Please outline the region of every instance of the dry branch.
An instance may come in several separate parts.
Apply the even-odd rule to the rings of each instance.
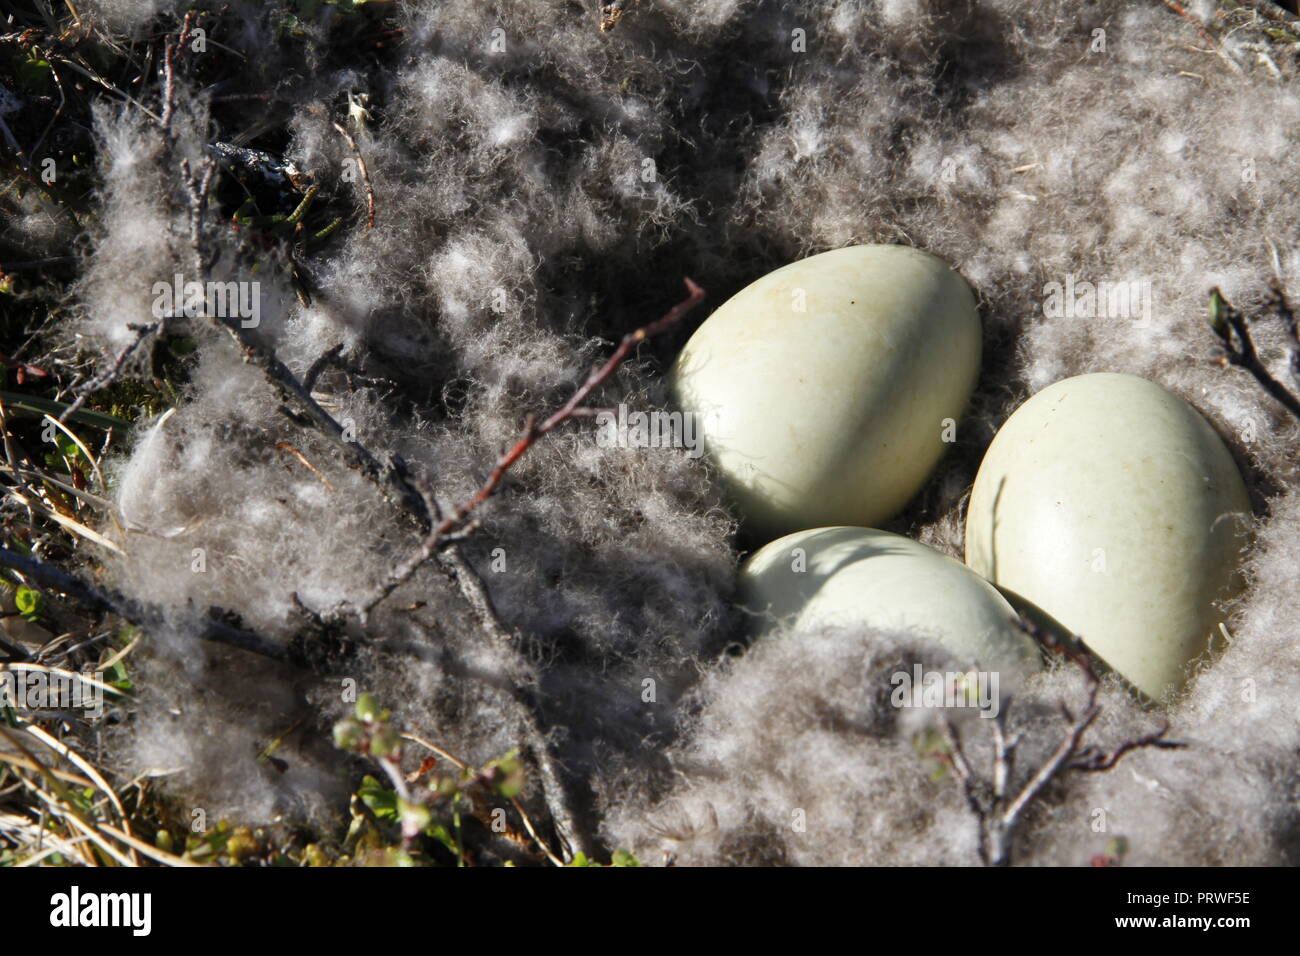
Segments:
[[[27,579],[49,589],[66,595],[90,610],[114,614],[140,627],[149,628],[161,626],[166,618],[163,611],[157,607],[133,601],[111,590],[100,590],[51,565],[8,548],[0,547],[0,566],[17,572]],[[304,663],[291,645],[279,644],[253,632],[217,619],[210,615],[200,622],[197,634],[201,639],[248,651],[282,662],[298,664]]]
[[[66,423],[81,409],[90,395],[114,382],[130,359],[150,335],[159,330],[162,322],[143,325],[133,324],[128,326],[135,334],[134,338],[120,349],[114,360],[107,369],[97,375],[78,388],[77,396],[60,415],[58,421]]]
[[[955,726],[941,713],[938,722],[949,751],[945,756],[962,789],[962,793],[977,822],[980,860],[987,866],[1004,866],[1010,863],[1014,835],[1028,807],[1065,771],[1102,772],[1109,770],[1127,753],[1144,748],[1178,749],[1186,745],[1164,739],[1169,727],[1123,743],[1109,753],[1083,744],[1084,738],[1102,710],[1096,700],[1101,684],[1087,656],[1059,644],[1049,644],[1077,664],[1087,683],[1085,707],[1074,717],[1062,704],[1062,714],[1067,723],[1066,731],[1050,755],[1016,790],[1013,783],[1017,750],[1023,740],[1023,734],[1007,735],[1006,718],[1011,703],[1009,699],[991,720],[993,752],[991,780],[986,781],[973,770]],[[1022,620],[1019,626],[1041,642],[1042,634],[1032,625]]]
[[[428,487],[412,479],[399,457],[384,463],[314,400],[310,390],[325,366],[337,358],[337,348],[322,356],[300,380],[255,333],[233,317],[211,316],[237,343],[246,362],[258,367],[299,422],[315,429],[341,449],[349,463],[376,485],[396,510],[414,522],[424,536],[415,554],[396,568],[372,599],[355,610],[364,625],[365,613],[436,555],[441,571],[456,585],[472,614],[500,652],[518,657],[513,632],[500,621],[482,578],[456,547],[464,535],[472,532],[471,515],[498,490],[508,471],[539,439],[570,418],[589,416],[586,399],[612,376],[640,342],[672,326],[703,298],[703,290],[689,279],[685,280],[690,295],[658,320],[625,336],[608,360],[593,371],[567,402],[540,423],[530,417],[521,438],[497,462],[478,492],[444,518]],[[524,746],[540,771],[544,799],[568,859],[580,852],[591,856],[594,846],[577,822],[562,770],[553,756],[541,717],[542,709],[523,679],[522,658],[506,661],[506,670],[516,675],[510,694],[523,730]],[[292,664],[320,664],[311,651],[337,624],[338,610],[322,615],[306,609],[311,626],[290,645],[283,645],[208,615],[201,625],[199,636]],[[110,611],[145,627],[163,621],[160,609],[141,606],[109,592],[101,592],[61,572],[11,551],[2,551],[0,565],[14,568],[94,609]],[[211,162],[207,159],[197,175],[186,164],[181,172],[190,208],[190,247],[198,274],[205,270],[201,247],[208,189],[211,183]],[[316,646],[316,655],[330,653]]]
[[[196,13],[195,11],[188,11],[185,15],[178,39],[174,42],[168,41],[166,45],[163,64],[164,84],[162,111],[159,124],[164,133],[170,137],[175,98],[175,59],[177,52],[188,42]]]
[[[468,518],[470,514],[493,494],[508,470],[537,440],[564,422],[575,417],[590,417],[596,410],[585,407],[585,402],[594,390],[608,380],[636,346],[646,339],[670,327],[704,298],[704,291],[687,276],[684,281],[690,295],[658,320],[625,335],[616,349],[605,363],[593,371],[563,406],[538,425],[533,417],[527,421],[523,434],[513,447],[499,458],[492,472],[478,492],[439,524],[436,530],[439,535],[453,532]]]
[[[346,140],[356,159],[367,202],[367,225],[368,229],[374,229],[376,224],[376,204],[375,195],[369,175],[368,168],[363,155],[355,139],[347,129],[340,123],[334,121],[333,126]]]
[[[1228,301],[1217,286],[1211,291],[1210,317],[1211,327],[1221,340],[1225,353],[1222,361],[1242,368],[1249,372],[1266,392],[1300,420],[1300,399],[1273,376],[1258,355],[1245,315]],[[1300,377],[1300,338],[1297,334],[1296,318],[1281,287],[1275,284],[1272,289],[1274,298],[1273,306],[1288,330],[1292,343],[1289,364],[1293,373]]]

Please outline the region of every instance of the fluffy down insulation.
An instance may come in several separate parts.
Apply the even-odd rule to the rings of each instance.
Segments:
[[[1221,54],[1162,2],[1033,0],[643,0],[603,34],[593,4],[559,0],[405,2],[389,62],[336,66],[329,10],[303,36],[271,43],[263,3],[232,3],[242,33],[212,37],[246,56],[241,87],[212,91],[180,74],[172,148],[133,107],[99,110],[100,219],[78,287],[77,343],[110,359],[149,315],[153,283],[193,271],[187,205],[174,164],[237,132],[230,94],[271,93],[255,103],[290,132],[282,152],[354,212],[340,233],[310,249],[311,305],[224,230],[209,229],[199,250],[213,277],[260,280],[261,336],[298,375],[336,345],[343,358],[316,383],[317,398],[376,452],[401,455],[446,506],[469,497],[530,413],[555,408],[622,336],[680,300],[684,275],[708,289],[709,303],[639,350],[600,393],[599,404],[660,408],[663,369],[708,310],[758,276],[798,257],[858,242],[910,243],[952,262],[978,291],[986,337],[982,376],[958,442],[920,497],[890,527],[960,557],[964,499],[995,428],[1029,395],[1063,377],[1100,370],[1141,374],[1186,397],[1222,432],[1247,476],[1257,508],[1256,540],[1224,640],[1178,702],[1149,710],[1108,684],[1093,739],[1108,746],[1168,725],[1187,749],[1139,751],[1108,773],[1067,775],[1032,808],[1014,851],[1023,864],[1081,864],[1123,835],[1131,864],[1300,863],[1300,602],[1300,486],[1296,423],[1241,370],[1220,366],[1205,306],[1213,285],[1243,309],[1263,309],[1273,279],[1300,296],[1300,109],[1293,47],[1253,48],[1260,31],[1228,33]],[[455,590],[432,564],[374,612],[367,628],[384,646],[355,659],[353,679],[381,696],[403,726],[475,762],[500,756],[519,738],[501,683],[523,680],[535,690],[552,740],[604,845],[679,864],[977,864],[975,829],[956,782],[917,753],[928,715],[894,709],[881,689],[901,662],[947,663],[942,651],[913,635],[830,631],[748,645],[731,589],[746,540],[706,463],[673,449],[600,448],[591,421],[577,420],[543,440],[516,467],[465,547],[507,625],[521,635],[527,663],[505,670]],[[296,633],[302,611],[364,598],[419,540],[333,447],[285,418],[274,391],[224,335],[200,331],[198,365],[175,412],[142,426],[112,467],[127,556],[102,555],[107,580],[131,596],[167,607],[170,627],[152,640],[142,702],[109,751],[124,772],[156,772],[179,798],[237,820],[328,819],[344,811],[351,777],[327,730],[346,709],[338,685],[193,640],[194,615],[215,606],[279,641]],[[1152,318],[1053,318],[1043,309],[1045,283],[1147,281]],[[1056,667],[1012,703],[1011,727],[1026,730],[1026,766],[1055,744],[1057,702],[1083,699],[1078,674]],[[95,0],[81,12],[125,36],[169,20],[174,3]],[[363,181],[342,176],[354,154],[332,125],[350,103],[377,204],[377,228],[366,229]],[[1255,325],[1261,354],[1286,379],[1285,327],[1263,319]],[[259,748],[291,727],[281,773],[256,760]],[[977,762],[988,758],[978,720],[964,729]],[[1189,3],[1192,18],[1214,18],[1214,3]]]

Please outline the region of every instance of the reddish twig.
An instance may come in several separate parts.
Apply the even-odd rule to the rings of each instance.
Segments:
[[[321,481],[324,486],[329,492],[334,493],[335,489],[333,485],[325,475],[310,462],[303,453],[287,442],[280,441],[274,446],[282,453],[286,452],[292,455],[298,460]]]
[[[492,472],[476,494],[436,525],[435,534],[442,535],[451,533],[476,509],[492,496],[508,471],[537,440],[564,422],[575,417],[589,417],[596,410],[584,408],[584,404],[593,391],[609,379],[636,346],[646,339],[667,329],[678,321],[704,298],[704,290],[688,277],[684,281],[690,294],[660,319],[625,336],[606,362],[594,370],[563,406],[539,424],[532,415],[527,419],[523,434],[512,448],[499,458]]]
[[[1171,749],[1180,749],[1184,744],[1163,739],[1168,729],[1167,727],[1159,731],[1124,743],[1109,753],[1090,747],[1082,748],[1071,762],[1068,769],[1092,772],[1102,772],[1110,769],[1116,765],[1122,757],[1131,751],[1148,747]]]
[[[570,419],[590,417],[596,410],[584,405],[591,394],[611,377],[638,344],[672,326],[704,298],[704,291],[691,278],[684,278],[689,295],[661,318],[624,336],[615,350],[605,362],[592,371],[584,382],[562,406],[539,424],[533,415],[528,416],[523,434],[509,450],[499,457],[487,479],[475,494],[445,518],[427,485],[412,482],[424,500],[426,512],[435,519],[415,554],[393,570],[381,586],[359,609],[363,617],[397,588],[407,581],[426,561],[439,552],[458,543],[472,526],[466,524],[472,514],[496,492],[509,470],[540,438]],[[463,575],[467,569],[463,566],[453,570]],[[484,594],[478,596],[478,604],[486,600]],[[497,636],[509,636],[507,631]]]
[[[164,84],[164,93],[161,117],[159,123],[164,133],[169,133],[174,112],[175,82],[174,70],[176,52],[187,43],[196,13],[195,11],[188,11],[185,15],[179,37],[175,43],[170,41],[166,44],[163,64]]]
[[[480,575],[459,551],[458,543],[475,529],[472,514],[495,493],[511,467],[543,436],[571,418],[587,417],[593,411],[584,404],[594,391],[607,381],[640,342],[669,328],[704,298],[704,291],[689,278],[684,280],[690,295],[657,321],[625,335],[606,362],[594,370],[564,405],[539,424],[534,416],[529,416],[523,435],[496,463],[486,481],[472,497],[445,518],[427,483],[409,479],[400,460],[393,461],[394,480],[419,494],[431,525],[414,554],[393,570],[371,597],[356,609],[363,620],[374,607],[415,574],[428,561],[435,556],[442,571],[456,585],[495,648],[505,648],[515,636],[498,618],[489,592]],[[553,823],[568,858],[579,852],[590,855],[593,847],[577,821],[561,769],[552,755],[540,717],[541,709],[528,687],[519,682],[511,691],[529,748],[541,774],[544,794]]]
[[[1175,0],[1161,0],[1166,7],[1177,14],[1194,27],[1205,42],[1210,45],[1213,51],[1227,63],[1234,73],[1240,76],[1244,74],[1242,69],[1228,53],[1223,44],[1211,35],[1201,19],[1189,11],[1180,3]]]

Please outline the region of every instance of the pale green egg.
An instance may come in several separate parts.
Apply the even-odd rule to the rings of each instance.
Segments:
[[[968,507],[965,548],[967,564],[995,584],[1030,601],[1083,639],[1087,646],[1145,694],[1157,699],[1183,686],[1188,663],[1203,653],[1222,616],[1215,604],[1231,596],[1241,583],[1235,571],[1248,532],[1251,507],[1246,487],[1228,449],[1206,420],[1181,398],[1151,382],[1129,375],[1097,373],[1067,379],[1042,390],[1017,409],[996,435],[978,471]]]
[[[1016,612],[994,587],[958,561],[912,539],[879,530],[859,527],[827,527],[796,532],[765,545],[746,562],[740,577],[741,604],[756,617],[760,633],[781,625],[796,631],[826,626],[863,627],[925,635],[941,644],[956,657],[961,666],[998,672],[1014,683],[1039,667],[1040,656],[1034,643],[1015,623]]]
[[[905,246],[867,245],[831,251],[787,265],[755,281],[718,308],[689,339],[670,375],[676,405],[699,420],[705,446],[750,529],[768,537],[797,529],[836,524],[873,525],[891,518],[918,492],[951,441],[977,378],[982,333],[973,295],[963,278],[935,257]]]

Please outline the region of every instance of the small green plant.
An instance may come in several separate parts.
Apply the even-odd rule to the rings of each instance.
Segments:
[[[14,600],[18,613],[27,621],[34,622],[39,618],[43,607],[43,595],[38,591],[25,585],[19,585],[14,592]]]
[[[459,867],[470,862],[464,843],[462,812],[479,810],[493,797],[510,802],[524,787],[523,769],[514,751],[479,768],[461,767],[454,773],[432,773],[436,762],[428,758],[412,776],[404,775],[400,768],[404,739],[389,721],[391,716],[374,695],[366,692],[357,699],[353,715],[337,722],[333,731],[335,744],[341,748],[368,755],[383,769],[388,779],[388,787],[372,776],[364,778],[354,801],[354,823],[347,842],[356,843],[368,824],[397,828],[401,845],[395,848],[388,865],[414,865],[419,862],[418,839],[426,836],[453,853]],[[444,820],[434,819],[434,807],[443,811]]]
[[[517,799],[526,786],[525,768],[517,752],[513,750],[476,768],[444,754],[444,760],[455,765],[455,770],[439,771],[436,759],[426,757],[417,771],[403,775],[400,766],[406,738],[391,725],[391,716],[372,693],[359,696],[352,715],[337,722],[333,729],[334,741],[339,748],[370,756],[385,773],[387,782],[370,775],[364,777],[352,800],[353,819],[345,843],[356,862],[371,865],[405,866],[424,865],[429,859],[420,846],[424,840],[451,853],[458,867],[472,865],[475,856],[466,841],[466,816],[520,846],[539,851],[556,864],[562,862],[537,837],[530,823],[525,820],[527,835],[508,824],[507,806],[523,819],[525,811]],[[610,867],[628,867],[641,865],[631,853],[621,850],[614,853]],[[579,852],[566,865],[576,867],[601,866]]]

